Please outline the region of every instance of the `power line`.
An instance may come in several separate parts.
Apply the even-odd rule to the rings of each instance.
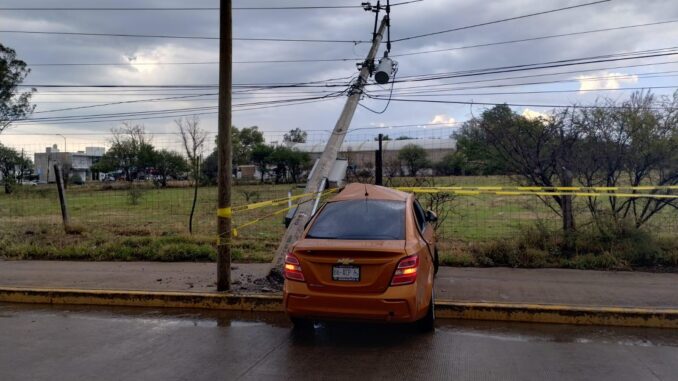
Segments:
[[[425,103],[451,104],[468,105],[472,105],[493,106],[505,104],[505,105],[513,107],[523,107],[546,108],[567,108],[571,107],[582,108],[593,108],[616,109],[622,109],[626,106],[576,105],[543,104],[508,103],[504,102],[485,102],[463,101],[441,100],[417,99],[391,98],[391,102],[402,102]],[[388,98],[382,97],[372,97],[372,99],[383,100],[388,100]],[[650,108],[653,109],[660,109],[658,108]]]
[[[5,30],[1,30],[0,33],[27,34],[56,35],[69,35],[99,37],[116,37],[139,38],[189,39],[208,40],[218,40],[220,37],[194,36],[162,35],[128,34],[116,33],[97,33],[75,32],[37,31]],[[612,1],[613,0],[600,0],[598,1],[560,8],[497,20],[456,28],[398,39],[392,40],[392,42],[398,42],[462,30],[494,24],[541,15],[579,8]],[[354,44],[367,43],[371,41],[358,40],[318,39],[294,39],[272,38],[233,38],[233,40],[254,42],[258,41],[263,42],[296,42],[319,43],[350,43]]]
[[[408,52],[392,55],[392,57],[402,57],[418,55],[439,53],[460,50],[505,45],[558,38],[629,29],[670,24],[678,22],[677,20],[662,21],[649,23],[628,25],[615,27],[574,32],[541,36],[531,37],[520,39],[476,44],[440,49],[422,51]],[[33,63],[28,66],[32,67],[55,66],[131,66],[180,65],[217,65],[219,61],[189,62],[169,62],[137,63],[131,61],[126,63]],[[307,58],[303,59],[291,59],[257,60],[234,61],[233,64],[264,64],[305,63],[344,62],[359,60],[356,58],[334,58],[322,59]]]
[[[1,7],[0,11],[218,11],[220,7]],[[328,9],[363,9],[362,5],[326,5],[324,6],[285,6],[245,7],[232,7],[232,10],[246,11],[261,10],[305,10]],[[403,2],[392,4],[391,7],[420,2],[424,0],[412,0]]]
[[[526,42],[557,38],[590,34],[597,33],[628,29],[677,23],[678,20],[668,20],[666,21],[654,22],[650,23],[629,25],[624,26],[607,28],[583,31],[549,35],[512,40],[485,43],[448,48],[416,52],[404,53],[393,55],[393,57],[401,57],[425,54],[437,53],[476,48],[512,44]]]
[[[516,65],[444,73],[428,74],[406,77],[395,82],[399,83],[410,82],[417,82],[466,77],[524,71],[583,65],[649,58],[678,55],[677,47],[659,49],[585,57]],[[28,84],[18,86],[34,88],[83,88],[148,89],[171,89],[196,90],[216,88],[217,84],[183,85],[126,85],[92,84],[86,85]],[[317,87],[321,88],[340,87],[345,87],[346,83],[332,83],[338,79],[330,79],[309,82],[293,83],[270,83],[234,84],[234,87],[255,91],[259,89],[298,88],[308,88]]]
[[[0,30],[0,33],[22,34],[45,35],[85,36],[94,37],[114,37],[137,38],[181,39],[200,40],[219,40],[219,37],[199,36],[162,35],[131,34],[115,33],[100,33],[78,32],[37,31],[13,30]],[[349,43],[354,44],[367,43],[371,41],[359,40],[318,39],[295,39],[273,38],[261,38],[235,37],[232,39],[236,41],[265,42],[296,42],[319,43]]]
[[[457,31],[496,24],[511,21],[547,14],[559,12],[604,3],[612,1],[610,0],[601,0],[593,2],[586,3],[565,7],[544,11],[538,12],[491,21],[475,24],[439,31],[392,40],[392,42],[398,42],[421,38],[431,36],[443,34]]]

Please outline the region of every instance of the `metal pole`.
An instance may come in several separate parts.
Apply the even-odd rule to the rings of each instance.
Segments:
[[[388,16],[385,16],[382,20],[376,36],[373,41],[372,46],[363,65],[356,83],[349,97],[320,158],[319,158],[311,177],[309,178],[304,193],[314,193],[319,188],[320,182],[329,177],[329,173],[337,157],[340,148],[362,95],[362,91],[370,75],[370,68],[375,58],[388,23]],[[273,278],[282,279],[281,271],[285,256],[288,252],[292,243],[296,241],[301,235],[312,210],[312,203],[303,201],[311,200],[313,196],[299,200],[297,211],[276,252],[271,269],[270,274]]]
[[[378,136],[378,149],[376,153],[375,162],[376,167],[375,170],[375,185],[383,185],[383,153],[382,148],[383,134],[380,133]]]
[[[232,227],[231,214],[232,157],[231,144],[231,112],[232,100],[231,96],[232,78],[232,0],[220,0],[220,49],[219,82],[218,147],[218,206],[219,210],[217,223],[218,227],[217,258],[217,291],[228,291],[230,287],[231,273],[231,231]]]

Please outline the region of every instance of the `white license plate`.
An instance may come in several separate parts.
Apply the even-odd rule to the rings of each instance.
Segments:
[[[358,266],[337,265],[332,268],[333,273],[332,274],[333,280],[338,281],[352,281],[356,282],[360,281],[360,267]]]

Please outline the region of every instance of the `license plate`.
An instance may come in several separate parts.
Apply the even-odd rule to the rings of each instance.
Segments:
[[[360,281],[360,267],[358,266],[341,265],[333,266],[332,273],[333,280],[338,281],[351,281],[356,282]]]

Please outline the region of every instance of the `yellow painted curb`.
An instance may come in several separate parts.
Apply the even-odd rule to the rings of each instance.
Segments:
[[[606,307],[592,307],[564,305],[502,303],[436,301],[436,316],[441,318],[525,322],[584,325],[598,325],[661,328],[678,328],[678,309],[660,308]]]
[[[282,312],[282,297],[278,295],[250,294],[214,293],[150,291],[94,290],[1,287],[0,287],[0,302],[85,305],[116,306],[150,307],[161,308],[190,308],[228,310]]]
[[[244,294],[205,292],[135,291],[109,290],[95,290],[0,287],[0,302],[52,304],[147,307],[158,308],[187,308],[265,312],[283,312],[282,298],[280,294]],[[441,318],[542,323],[663,328],[678,328],[678,309],[660,308],[604,307],[591,307],[564,305],[474,302],[460,302],[440,299],[436,304],[436,316]]]

